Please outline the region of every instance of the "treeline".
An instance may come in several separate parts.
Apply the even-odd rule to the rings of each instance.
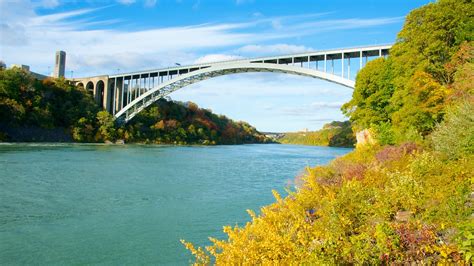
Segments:
[[[203,145],[228,144],[265,143],[271,141],[253,127],[247,123],[242,121],[236,122],[223,115],[216,115],[209,110],[200,108],[194,102],[177,102],[165,99],[161,99],[140,113],[131,121],[126,125],[117,128],[103,129],[108,135],[110,139],[115,139],[119,138],[123,139],[127,142],[136,142],[174,144],[205,144]],[[88,122],[77,130],[80,132]]]
[[[71,133],[71,129],[78,121],[82,117],[91,118],[95,118],[100,109],[94,102],[93,98],[83,90],[77,88],[64,79],[47,79],[42,81],[35,79],[32,75],[25,71],[18,68],[0,69],[0,141],[12,141],[56,140],[33,135],[29,133],[42,134],[46,132],[56,131],[59,134],[66,135],[66,139],[72,140]],[[98,135],[95,141],[102,141],[103,137]]]
[[[351,123],[348,121],[341,122],[337,121],[332,122],[324,125],[322,129],[317,131],[299,132],[293,132],[285,133],[283,137],[277,141],[284,144],[290,144],[309,145],[320,146],[343,147],[353,147],[355,143],[355,139],[354,134],[352,130]]]
[[[244,122],[236,122],[224,116],[214,114],[209,110],[200,108],[193,102],[183,103],[162,99],[137,115],[133,120],[124,125],[117,124],[112,115],[102,110],[95,102],[92,96],[82,88],[78,88],[65,79],[53,79],[37,80],[27,72],[17,68],[10,69],[0,69],[0,141],[62,141],[66,140],[80,142],[112,142],[116,141],[173,144],[202,144],[207,145],[226,144],[261,143],[270,141],[264,135],[259,133],[255,128]]]
[[[440,264],[471,265],[474,247],[474,225],[472,215],[474,211],[473,187],[474,165],[474,64],[473,60],[474,6],[470,0],[440,0],[412,11],[408,16],[389,57],[372,61],[358,74],[352,100],[342,107],[357,131],[365,129],[371,137],[365,145],[359,145],[354,151],[323,166],[308,169],[305,175],[295,182],[296,190],[284,199],[275,192],[276,202],[261,209],[259,216],[250,210],[251,221],[242,227],[225,227],[228,238],[223,240],[211,239],[213,244],[205,249],[195,247],[190,243],[182,242],[195,255],[197,263],[236,264],[387,265],[410,264]]]

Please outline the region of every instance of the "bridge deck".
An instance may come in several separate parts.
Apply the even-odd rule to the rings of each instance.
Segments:
[[[94,95],[97,102],[114,115],[120,116],[124,113],[126,122],[141,110],[158,99],[178,89],[199,81],[218,76],[236,73],[255,72],[259,71],[286,73],[312,77],[330,81],[350,88],[354,87],[354,79],[358,71],[363,68],[364,64],[375,57],[388,56],[391,45],[377,45],[371,46],[327,50],[284,55],[214,62],[140,71],[134,72],[75,79],[78,84],[83,86]]]
[[[325,60],[340,60],[344,55],[344,59],[353,58],[361,58],[377,56],[384,56],[388,55],[391,44],[384,45],[357,47],[338,49],[324,50],[293,54],[243,59],[230,60],[188,65],[167,67],[167,68],[154,69],[123,73],[109,75],[109,78],[123,77],[127,80],[131,78],[135,79],[141,76],[150,74],[150,77],[159,77],[173,75],[183,74],[218,64],[241,63],[245,63],[249,62],[256,63],[269,63],[288,64],[308,62],[321,62]]]

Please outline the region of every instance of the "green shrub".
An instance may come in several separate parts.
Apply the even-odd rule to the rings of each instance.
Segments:
[[[446,155],[451,159],[457,159],[463,156],[474,154],[474,105],[472,100],[465,100],[448,110],[445,120],[438,125],[431,136],[432,144],[434,149]]]
[[[373,124],[372,127],[375,131],[375,137],[380,145],[393,145],[395,142],[395,137],[394,133],[392,129],[392,126],[390,122],[382,122],[379,124]]]

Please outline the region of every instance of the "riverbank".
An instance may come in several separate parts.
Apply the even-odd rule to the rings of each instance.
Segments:
[[[192,253],[199,264],[207,264],[212,258],[219,262],[254,263],[276,262],[283,264],[298,262],[305,264],[337,264],[343,262],[358,264],[375,264],[395,261],[399,263],[424,262],[469,263],[474,245],[472,219],[474,200],[472,193],[473,189],[471,180],[474,173],[474,146],[472,142],[474,134],[474,105],[472,101],[462,103],[448,113],[445,119],[432,134],[427,142],[420,143],[408,142],[391,146],[384,146],[376,143],[361,145],[353,151],[332,161],[328,165],[307,168],[304,174],[295,179],[297,190],[286,197],[274,191],[275,202],[260,209],[259,213],[248,211],[252,221],[244,225],[223,227],[228,238],[212,239],[212,245],[206,247],[207,251],[183,240],[183,243]]]
[[[317,131],[308,131],[292,132],[284,133],[283,137],[277,139],[277,141],[283,144],[312,145],[315,146],[344,147],[354,147],[355,143],[355,137],[351,125],[349,121],[342,122],[336,121],[332,122],[324,125],[323,128]]]
[[[126,124],[118,124],[113,116],[101,108],[91,94],[82,87],[76,87],[66,79],[52,79],[38,80],[28,72],[18,68],[10,69],[0,69],[0,141],[29,141],[92,142],[115,142],[119,140],[129,143],[197,144],[204,145],[258,143],[272,142],[269,138],[257,131],[254,127],[243,121],[234,121],[222,115],[215,114],[210,110],[198,107],[194,102],[179,102],[166,99],[161,99],[142,111]]]

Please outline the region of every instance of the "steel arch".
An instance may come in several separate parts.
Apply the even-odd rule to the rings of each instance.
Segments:
[[[353,89],[356,82],[345,78],[313,69],[306,68],[289,65],[265,63],[235,62],[236,63],[219,64],[190,72],[179,76],[161,84],[144,93],[132,101],[115,114],[115,117],[118,121],[126,123],[144,109],[159,99],[181,88],[210,78],[231,74],[250,72],[267,72],[284,73],[310,77],[325,80]]]

